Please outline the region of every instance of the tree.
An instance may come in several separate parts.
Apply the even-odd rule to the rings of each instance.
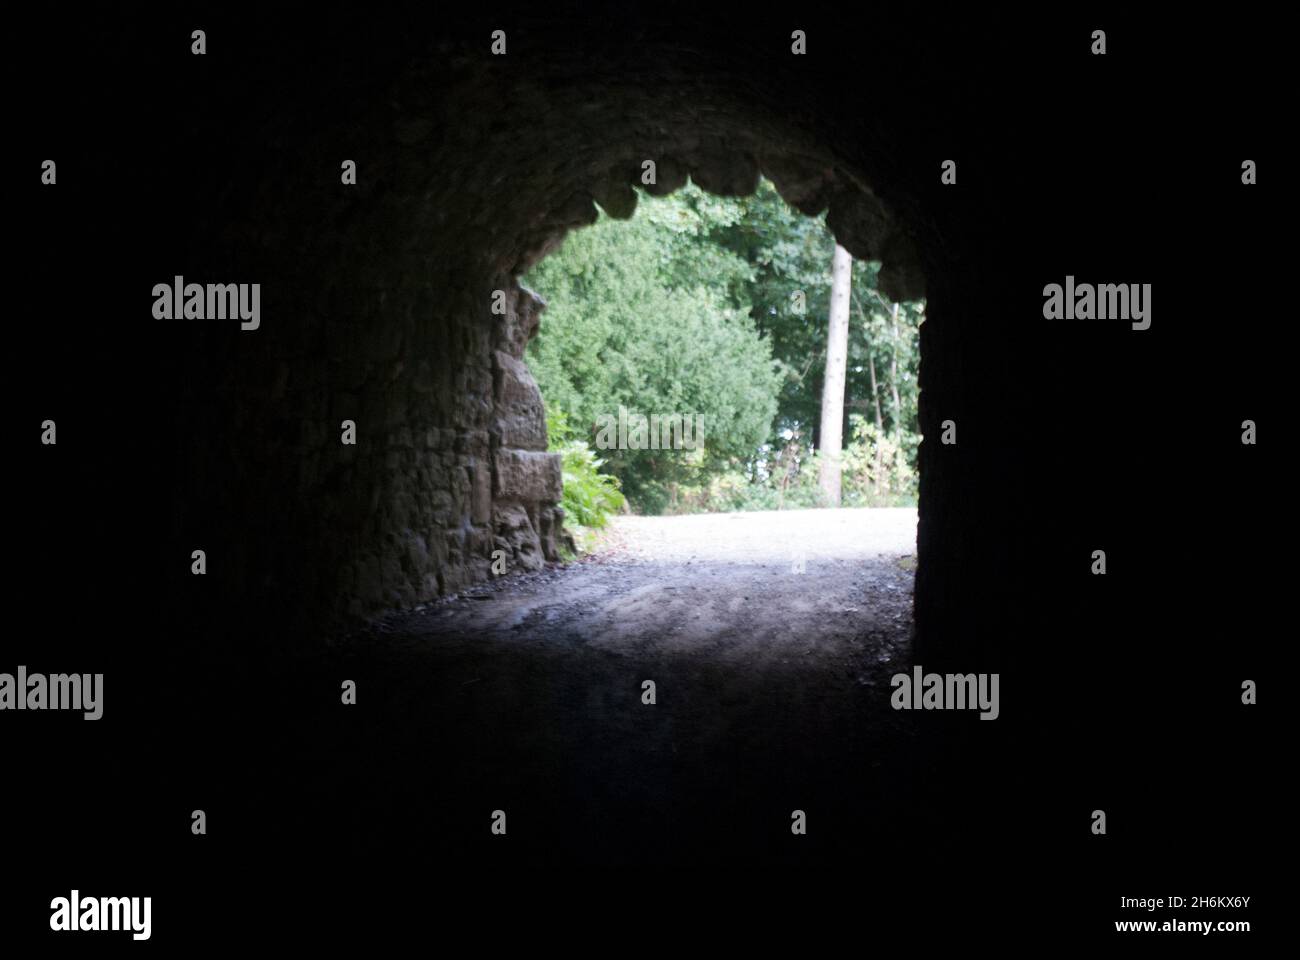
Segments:
[[[779,447],[782,433],[797,431],[814,443],[820,415],[821,386],[826,346],[826,323],[830,290],[830,271],[835,243],[822,217],[808,217],[786,204],[769,181],[762,180],[755,194],[739,200],[740,216],[733,222],[716,226],[711,233],[718,243],[744,259],[753,268],[753,277],[743,292],[752,304],[752,315],[758,330],[771,341],[773,355],[783,373],[773,440]]]
[[[771,431],[781,375],[772,363],[771,342],[757,333],[745,293],[754,271],[744,259],[711,240],[709,230],[740,217],[740,204],[689,186],[667,198],[642,197],[635,217],[626,223],[602,216],[594,226],[570,234],[563,245],[524,279],[548,300],[538,335],[530,345],[528,360],[549,409],[560,409],[590,443],[598,439],[598,418],[618,415],[621,406],[631,414],[701,416],[705,425],[703,449],[600,449],[607,470],[620,478],[627,498],[645,512],[658,512],[673,505],[678,487],[752,459]]]
[[[849,303],[851,289],[852,257],[844,248],[836,243],[833,256],[832,285],[828,324],[826,364],[822,396],[819,459],[819,484],[829,506],[839,507],[841,501],[841,460],[844,411],[845,369],[847,363]]]
[[[811,452],[828,451],[836,429],[825,405],[828,394],[839,397],[840,503],[907,500],[916,462],[920,303],[891,304],[878,292],[879,262],[849,260],[848,293],[854,320],[827,377],[836,243],[822,216],[808,217],[787,205],[770,182],[763,179],[751,197],[716,197],[690,184],[666,198],[641,195],[634,218],[616,222],[602,216],[594,226],[577,231],[523,280],[550,301],[527,357],[549,409],[562,411],[580,435],[593,442],[595,416],[616,413],[620,405],[644,414],[697,413],[707,415],[704,451],[597,450],[603,471],[619,476],[630,505],[644,513],[669,509],[810,506],[826,501]]]

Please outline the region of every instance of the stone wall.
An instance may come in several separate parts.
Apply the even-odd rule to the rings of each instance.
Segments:
[[[706,189],[728,195],[752,193],[761,171],[793,205],[812,216],[826,210],[837,239],[858,257],[885,260],[881,284],[898,299],[924,295],[916,235],[870,185],[868,172],[805,119],[810,115],[774,73],[766,90],[739,84],[725,64],[701,67],[686,51],[647,51],[620,63],[579,64],[572,46],[545,59],[492,58],[460,41],[434,40],[378,85],[344,89],[324,108],[276,115],[264,129],[266,150],[252,173],[212,180],[219,215],[192,238],[187,271],[196,279],[261,280],[264,320],[259,331],[198,330],[182,376],[190,443],[177,470],[176,530],[192,530],[204,517],[228,515],[233,521],[207,533],[222,553],[239,558],[233,601],[309,623],[415,604],[489,578],[494,551],[504,551],[509,572],[535,570],[555,553],[562,530],[559,457],[546,451],[544,407],[523,355],[544,316],[542,302],[515,279],[560,243],[568,230],[595,222],[597,202],[614,217],[631,217],[645,159],[657,164],[652,193],[668,193],[690,177]],[[344,159],[357,162],[357,186],[339,183]],[[339,443],[344,418],[357,424],[356,446]],[[497,289],[506,293],[506,315],[491,312]]]

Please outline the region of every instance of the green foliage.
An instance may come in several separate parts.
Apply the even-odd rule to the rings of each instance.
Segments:
[[[742,217],[713,231],[713,239],[751,262],[756,273],[748,288],[757,329],[772,340],[773,353],[784,374],[774,431],[798,430],[810,437],[819,428],[834,240],[822,217],[808,218],[786,204],[769,181],[763,180],[753,196],[736,202],[745,206]],[[853,261],[852,296],[845,391],[846,420],[853,410],[874,417],[875,405],[871,384],[871,366],[874,362],[884,430],[893,433],[915,427],[919,349],[917,329],[923,316],[924,304],[901,304],[896,325],[890,305],[878,291],[879,262]],[[900,402],[896,410],[888,383],[891,370],[895,373]],[[796,290],[804,293],[804,312],[800,315],[791,299]]]
[[[853,413],[850,417],[852,438],[842,453],[842,499],[847,506],[914,505],[917,492],[916,454],[920,436],[907,430],[896,436],[883,433],[863,415]]]
[[[735,458],[749,458],[767,437],[776,411],[776,394],[780,376],[772,361],[770,343],[759,335],[742,294],[754,273],[746,260],[708,239],[714,224],[725,224],[741,214],[736,204],[689,187],[666,199],[643,198],[639,215],[627,223],[602,217],[595,226],[570,234],[562,247],[525,278],[549,300],[538,335],[529,346],[529,362],[549,408],[561,410],[588,440],[594,441],[598,416],[618,416],[620,406],[633,413],[704,417],[704,442],[702,450],[609,450],[607,470],[620,478],[629,496],[646,510],[672,501],[677,487],[698,482]]]
[[[920,437],[914,433],[904,433],[901,442],[895,437],[880,432],[874,423],[861,415],[851,415],[851,438],[842,451],[842,505],[847,507],[914,506],[917,498],[916,450]],[[765,479],[760,480],[733,470],[709,478],[704,485],[680,489],[677,512],[720,512],[815,508],[827,506],[818,481],[819,456],[814,453],[791,458]]]
[[[619,480],[631,506],[648,513],[820,506],[816,461],[834,240],[821,217],[808,218],[786,205],[768,181],[748,198],[718,198],[690,185],[666,198],[642,196],[632,221],[614,221],[602,215],[594,226],[570,233],[562,247],[524,278],[548,300],[539,335],[530,343],[528,359],[549,410],[565,415],[574,435],[551,446],[585,440],[591,463]],[[918,334],[924,303],[891,305],[878,290],[879,263],[854,262],[846,384],[843,504],[914,503],[916,488]],[[638,414],[704,415],[703,450],[600,450],[604,463],[591,452],[599,415],[617,416],[620,405]],[[572,453],[575,475],[591,470]],[[576,520],[584,499],[576,496],[570,523]],[[802,312],[792,294],[802,293]]]
[[[820,389],[823,370],[834,239],[825,225],[824,216],[810,219],[787,205],[769,181],[763,180],[753,196],[742,200],[745,215],[732,224],[721,226],[714,234],[715,240],[753,265],[755,275],[747,290],[757,328],[771,339],[782,373],[777,428],[817,424],[820,412]],[[802,313],[792,297],[796,292],[803,294]]]
[[[547,415],[548,447],[562,456],[563,491],[561,504],[565,512],[565,529],[572,534],[579,549],[587,549],[591,532],[606,526],[609,516],[623,508],[625,501],[617,478],[598,472],[603,463],[584,440],[574,435],[562,411],[552,410]]]

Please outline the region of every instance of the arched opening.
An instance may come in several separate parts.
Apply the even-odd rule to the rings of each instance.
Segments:
[[[264,329],[256,345],[205,333],[196,363],[208,366],[219,411],[211,419],[234,449],[268,441],[232,465],[190,465],[190,472],[220,484],[210,495],[253,505],[252,526],[280,532],[255,544],[240,536],[231,551],[249,554],[239,568],[257,574],[231,586],[246,602],[312,623],[409,607],[491,580],[494,551],[504,548],[514,570],[557,559],[559,464],[547,447],[539,396],[519,367],[539,321],[539,302],[517,279],[603,208],[613,217],[631,217],[647,163],[655,165],[650,194],[669,194],[689,179],[718,197],[748,195],[766,175],[787,203],[807,215],[823,214],[838,243],[860,260],[880,262],[879,287],[892,301],[916,300],[926,295],[920,257],[925,234],[869,183],[859,161],[803,121],[788,101],[728,85],[722,76],[675,52],[574,82],[563,59],[522,65],[452,59],[438,69],[445,100],[456,105],[457,124],[438,123],[447,103],[429,103],[429,62],[396,76],[385,112],[357,106],[316,140],[345,128],[357,169],[366,171],[354,190],[320,190],[275,201],[275,217],[290,230],[257,256],[284,278],[279,289],[294,291],[292,315]],[[927,573],[927,451],[922,444],[920,591]],[[246,211],[250,229],[278,238],[258,198]],[[357,424],[358,443],[341,446],[336,435],[343,420]],[[290,502],[254,490],[300,490],[308,499]],[[268,414],[285,420],[285,429],[268,438]],[[304,546],[291,560],[276,545],[288,540]],[[204,498],[187,495],[177,508],[183,514]],[[190,453],[200,459],[224,448],[218,443]],[[922,434],[930,416],[922,399]]]
[[[655,47],[605,67],[555,55],[502,62],[444,52],[398,71],[384,95],[331,106],[328,125],[277,116],[276,124],[303,123],[320,156],[344,149],[358,171],[356,188],[339,190],[322,173],[300,194],[223,192],[237,212],[230,235],[267,237],[255,260],[277,282],[276,324],[264,324],[256,344],[199,330],[186,386],[206,415],[184,472],[194,480],[177,500],[177,529],[191,531],[202,515],[240,515],[240,526],[207,531],[215,550],[240,558],[224,569],[221,604],[241,622],[237,644],[285,644],[312,657],[340,620],[413,610],[414,621],[379,620],[378,633],[424,655],[350,659],[369,639],[342,652],[361,690],[450,682],[447,696],[404,715],[410,694],[388,695],[364,717],[401,757],[437,744],[443,802],[451,808],[488,803],[493,783],[505,778],[541,812],[579,803],[593,832],[608,817],[642,824],[603,853],[596,842],[568,852],[533,847],[538,858],[725,859],[737,853],[719,830],[718,757],[726,756],[733,783],[772,796],[800,781],[817,793],[821,814],[850,823],[861,811],[869,776],[888,775],[900,788],[872,800],[882,818],[904,816],[916,761],[880,674],[907,652],[882,642],[871,673],[840,663],[838,701],[791,651],[802,622],[792,602],[770,616],[783,644],[760,668],[668,655],[657,646],[638,661],[578,640],[563,648],[527,643],[531,628],[549,615],[543,578],[534,602],[499,607],[492,599],[494,551],[524,571],[559,557],[561,478],[557,454],[547,449],[544,408],[525,366],[526,347],[541,321],[539,300],[518,281],[578,227],[634,213],[637,185],[658,196],[693,182],[713,196],[749,196],[766,176],[786,203],[808,217],[823,214],[834,239],[858,260],[879,262],[878,288],[891,302],[927,299],[926,339],[943,328],[943,283],[935,296],[924,280],[943,275],[942,255],[905,177],[887,174],[903,162],[890,138],[857,128],[872,146],[851,145],[833,125],[808,121],[822,110],[807,85],[784,85],[784,71],[737,88],[732,63],[700,64],[689,50]],[[380,830],[411,770],[397,758],[349,754],[363,795],[346,814],[364,831]],[[930,552],[941,517],[928,441],[921,444],[916,621],[944,559]],[[876,596],[887,597],[891,630],[907,631],[909,569],[873,586],[848,575],[834,612],[847,623]],[[923,341],[920,433],[937,436],[936,386],[944,382]],[[258,189],[300,180],[308,153],[273,160]],[[214,595],[187,586],[187,633],[207,629]],[[636,712],[647,679],[659,685],[661,726],[640,729]],[[760,843],[741,857],[829,856],[828,837],[795,852]],[[277,759],[270,771],[290,797],[314,774]],[[201,269],[245,262],[249,251],[205,243]],[[292,662],[293,684],[310,684],[344,668]],[[465,593],[488,597],[438,618],[431,603]],[[428,835],[421,842],[466,854],[475,838]],[[262,726],[313,738],[296,716],[277,714]],[[592,777],[603,777],[621,802],[604,808],[590,792]],[[847,787],[839,760],[847,748],[864,761]],[[671,828],[674,804],[693,807],[690,830]],[[655,580],[639,601],[650,612],[664,590]],[[356,443],[339,443],[341,422],[356,424]],[[635,748],[600,748],[620,732]],[[681,723],[698,731],[687,744],[672,732]],[[599,580],[579,603],[600,605]],[[654,163],[654,184],[642,182],[646,161]],[[758,809],[749,835],[763,836]]]
[[[872,674],[910,658],[912,581],[915,568],[915,325],[924,304],[891,304],[878,290],[879,264],[851,261],[820,218],[800,214],[764,179],[752,194],[722,198],[689,184],[668,196],[640,195],[638,212],[578,229],[525,279],[547,303],[524,356],[493,355],[500,433],[540,446],[548,434],[550,459],[563,462],[563,544],[533,540],[535,510],[511,503],[497,515],[509,519],[495,541],[493,574],[541,569],[545,553],[583,554],[584,568],[544,579],[545,587],[504,584],[492,589],[492,620],[517,601],[536,642],[562,626],[584,642],[642,656],[656,647],[747,664],[835,659],[835,675],[888,684]],[[601,583],[602,602],[576,617],[568,606],[591,591],[588,581],[604,563],[618,569],[618,583]],[[818,432],[827,425],[845,438],[831,459]],[[833,338],[826,318],[837,295],[840,309]],[[839,373],[829,392],[824,387],[830,369]],[[833,262],[846,266],[834,280]]]
[[[17,252],[11,376],[18,497],[15,594],[42,622],[15,631],[19,652],[5,669],[106,671],[110,687],[103,723],[57,727],[35,712],[14,716],[15,769],[41,790],[14,793],[32,856],[61,871],[57,838],[78,822],[76,859],[141,868],[139,889],[206,871],[205,848],[241,878],[277,842],[305,857],[400,849],[427,863],[662,861],[888,863],[880,887],[906,862],[930,885],[937,865],[963,864],[960,896],[920,898],[931,918],[982,893],[1006,916],[1006,888],[986,882],[980,865],[1006,862],[1054,924],[1063,895],[1041,879],[1080,867],[1086,904],[1147,867],[1156,848],[1185,873],[1269,844],[1269,822],[1235,777],[1207,776],[1204,755],[1239,757],[1243,771],[1272,769],[1266,718],[1233,689],[1273,663],[1277,618],[1257,597],[1277,523],[1268,437],[1283,350],[1225,351],[1200,283],[1207,241],[1243,317],[1270,317],[1276,285],[1256,281],[1273,261],[1269,97],[1237,98],[1213,150],[1196,143],[1200,107],[1237,83],[1233,63],[1277,64],[1246,28],[1218,28],[1212,56],[1192,27],[1111,18],[1112,54],[1094,57],[1078,17],[990,18],[877,7],[791,9],[788,22],[712,6],[622,3],[616,18],[562,0],[542,6],[504,1],[464,13],[433,5],[235,15],[180,6],[148,15],[51,16],[14,51],[23,74],[40,77],[14,106]],[[1007,699],[999,720],[892,712],[878,688],[836,705],[787,664],[764,685],[736,685],[741,672],[682,657],[635,661],[608,649],[529,644],[543,610],[454,636],[378,622],[349,638],[340,624],[490,590],[497,541],[532,564],[556,548],[554,467],[511,365],[521,362],[536,303],[515,283],[596,211],[625,211],[648,158],[662,187],[692,179],[719,196],[742,192],[766,174],[797,204],[825,209],[836,237],[904,296],[924,279],[914,662],[928,671],[1001,674]],[[1155,285],[1161,304],[1153,327],[1048,319],[1040,292],[1067,277]],[[248,332],[227,318],[150,316],[150,287],[173,282],[261,284],[261,325]],[[1219,479],[1251,507],[1220,524],[1200,522]],[[194,847],[184,814],[202,804],[225,847]],[[1184,109],[1150,110],[1171,72],[1192,79]],[[493,846],[486,813],[509,810],[510,842]],[[1123,150],[1073,149],[1080,123]],[[123,769],[123,752],[139,742],[161,761]],[[1088,812],[1109,810],[1112,836],[1089,834]],[[58,444],[35,443],[33,424],[58,421]],[[1244,420],[1260,424],[1261,447],[1237,441]],[[791,837],[793,809],[809,813],[810,834]],[[209,52],[193,56],[185,40],[201,25]],[[1105,577],[1088,569],[1097,550],[1110,559]],[[356,705],[340,701],[340,683],[356,681]],[[807,34],[808,56],[791,51],[793,30]],[[933,444],[952,420],[959,442]]]

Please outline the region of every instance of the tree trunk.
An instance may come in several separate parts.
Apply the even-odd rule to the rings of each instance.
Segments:
[[[834,252],[825,377],[821,411],[819,485],[829,506],[839,507],[841,500],[841,469],[842,435],[852,261],[851,255],[837,243]]]
[[[874,358],[870,351],[870,342],[868,342],[868,355],[870,379],[872,393],[874,404],[875,420],[879,433],[883,436],[884,432],[882,410],[878,389]]]
[[[897,382],[898,326],[899,303],[894,303],[892,310],[892,332],[891,347],[890,380],[894,411],[894,432],[897,441],[901,444],[901,426],[902,426],[900,397]]]
[[[868,341],[868,356],[871,388],[874,402],[875,418],[877,433],[875,441],[875,461],[873,477],[873,487],[877,496],[880,491],[880,481],[883,463],[881,440],[884,436],[882,409],[878,390],[874,360],[871,351],[871,345]]]

